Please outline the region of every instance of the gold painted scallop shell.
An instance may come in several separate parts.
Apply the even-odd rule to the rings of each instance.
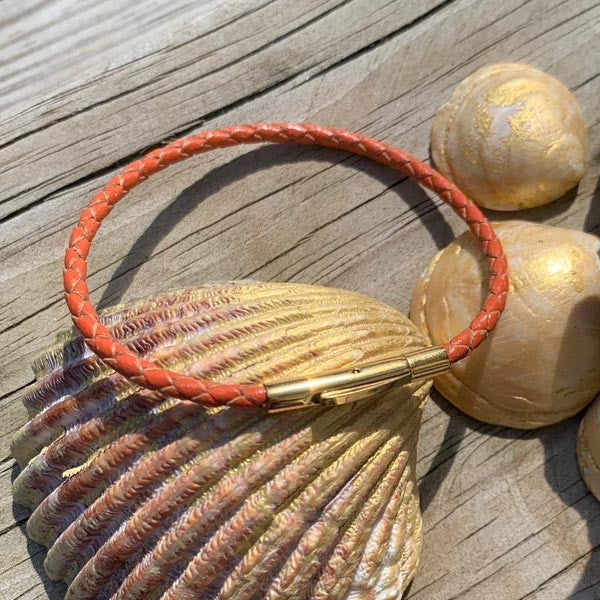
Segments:
[[[555,423],[576,414],[592,400],[600,390],[600,240],[591,234],[519,221],[507,221],[493,224],[506,252],[511,283],[505,311],[495,330],[477,351],[434,380],[435,387],[450,401],[470,416],[489,423],[527,429]],[[481,303],[487,267],[471,234],[467,233],[460,236],[436,256],[417,284],[412,300],[411,317],[420,328],[429,334],[433,343],[439,343],[466,325]]]
[[[75,599],[204,599],[399,598],[413,576],[421,547],[421,522],[415,478],[415,446],[429,384],[393,388],[374,399],[334,408],[317,408],[271,415],[236,409],[208,409],[138,388],[107,368],[76,338],[67,338],[36,361],[34,367],[38,380],[23,396],[32,417],[15,438],[12,451],[23,469],[14,484],[14,500],[34,510],[26,526],[30,537],[50,548],[44,564],[50,578],[68,582],[67,598]],[[174,369],[216,380],[274,382],[389,358],[428,345],[406,316],[360,293],[306,285],[244,282],[212,285],[195,290],[171,293],[109,310],[101,317],[115,335],[139,353]]]
[[[497,210],[515,210],[542,205],[560,197],[576,185],[582,176],[585,162],[585,126],[581,110],[575,98],[560,81],[525,64],[506,63],[489,65],[480,69],[460,83],[447,103],[440,108],[435,118],[431,138],[432,155],[437,168],[446,175],[474,201],[482,206]]]

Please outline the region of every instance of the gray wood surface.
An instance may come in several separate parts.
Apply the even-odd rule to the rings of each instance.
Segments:
[[[590,131],[590,162],[577,193],[541,209],[493,218],[522,218],[596,232],[600,225],[600,3],[596,0],[238,0],[148,2],[53,0],[3,1],[0,20],[0,349],[0,599],[60,598],[64,588],[45,579],[42,566],[44,551],[24,536],[25,510],[12,504],[10,484],[17,471],[9,452],[9,439],[27,417],[19,402],[19,391],[33,380],[29,364],[69,323],[61,292],[61,260],[68,233],[89,196],[121,165],[148,148],[198,128],[258,120],[307,120],[364,131],[427,158],[432,117],[459,81],[485,63],[510,60],[526,61],[562,79],[582,104]],[[91,261],[90,286],[101,307],[161,290],[232,278],[300,281],[357,289],[406,311],[415,279],[436,251],[462,229],[460,222],[416,186],[393,172],[337,152],[307,148],[264,146],[210,154],[176,166],[131,194],[100,230]],[[579,418],[540,431],[523,432],[477,423],[434,396],[427,409],[419,446],[420,487],[426,532],[420,570],[407,597],[420,600],[483,599],[600,600],[600,508],[579,479],[575,456],[575,435]]]

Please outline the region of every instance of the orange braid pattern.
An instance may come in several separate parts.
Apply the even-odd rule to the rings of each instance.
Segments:
[[[505,306],[508,287],[507,264],[500,241],[482,212],[458,189],[437,171],[400,149],[357,133],[310,124],[269,123],[243,125],[202,132],[173,142],[162,148],[151,151],[142,158],[130,164],[118,175],[114,177],[92,199],[88,207],[82,212],[72,233],[65,255],[64,282],[66,300],[75,325],[92,351],[114,370],[143,387],[159,391],[168,396],[191,400],[206,406],[229,405],[243,407],[261,407],[268,401],[264,385],[220,383],[199,379],[161,368],[157,364],[139,357],[132,350],[115,340],[99,319],[95,308],[90,302],[87,281],[87,260],[92,241],[102,222],[127,192],[158,171],[192,156],[218,148],[250,143],[271,142],[292,142],[336,148],[367,157],[403,173],[434,192],[464,220],[480,243],[489,266],[488,293],[480,312],[465,329],[444,345],[451,363],[462,359],[483,342],[495,326]]]

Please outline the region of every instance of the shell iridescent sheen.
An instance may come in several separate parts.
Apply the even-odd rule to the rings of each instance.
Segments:
[[[421,523],[415,479],[415,446],[429,384],[393,388],[372,399],[332,408],[316,408],[277,414],[227,408],[210,410],[139,388],[101,364],[78,337],[67,337],[34,362],[37,381],[23,396],[31,418],[13,441],[13,453],[23,468],[14,484],[15,501],[32,509],[27,528],[30,537],[49,548],[44,565],[50,578],[68,582],[68,599],[204,599],[399,598],[414,575],[421,546]],[[170,368],[216,380],[271,383],[386,359],[426,346],[427,342],[408,319],[394,309],[359,293],[307,285],[234,282],[167,294],[108,310],[101,317],[116,337],[140,353]]]

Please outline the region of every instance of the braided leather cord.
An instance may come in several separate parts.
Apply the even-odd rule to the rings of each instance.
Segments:
[[[466,356],[481,343],[495,326],[505,306],[508,287],[507,264],[500,241],[481,212],[465,195],[438,172],[402,150],[356,133],[309,124],[269,123],[244,125],[203,132],[175,141],[164,147],[150,152],[140,159],[130,164],[118,175],[112,178],[83,211],[71,235],[65,257],[64,284],[66,300],[75,325],[92,351],[113,369],[143,387],[159,391],[168,396],[191,400],[206,406],[231,405],[243,407],[258,407],[267,403],[266,387],[256,384],[228,384],[199,379],[161,368],[157,364],[139,357],[129,348],[115,340],[99,319],[94,306],[90,303],[87,282],[87,259],[92,241],[102,222],[127,192],[156,172],[192,156],[218,148],[247,143],[274,142],[294,142],[336,148],[367,157],[403,173],[440,196],[467,224],[480,243],[489,265],[488,293],[481,311],[465,329],[444,345],[451,362],[456,362]]]

